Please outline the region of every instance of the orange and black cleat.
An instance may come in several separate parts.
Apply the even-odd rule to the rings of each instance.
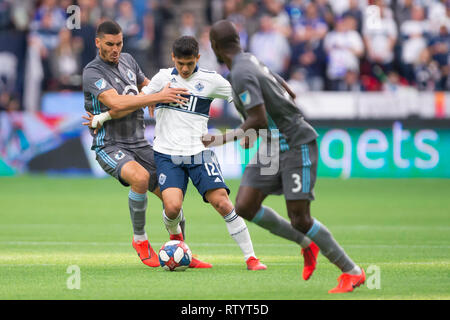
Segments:
[[[212,268],[212,264],[205,262],[202,261],[198,259],[193,256],[190,265],[189,263],[189,268],[199,268],[203,269],[208,268]],[[184,241],[184,238],[182,233],[178,234],[171,234],[170,236],[170,240],[173,240]]]
[[[190,265],[189,263],[189,268],[211,268],[213,267],[212,264],[205,262],[202,261],[194,257],[193,256]]]
[[[304,260],[304,264],[303,273],[302,275],[304,280],[308,280],[312,275],[316,267],[317,261],[317,257],[320,250],[318,246],[313,242],[312,241],[308,247],[301,250],[301,255],[302,253]]]
[[[352,275],[345,273],[341,274],[338,279],[338,286],[333,289],[332,289],[327,293],[341,293],[352,292],[355,288],[360,286],[360,285],[364,284],[366,277],[365,278],[365,273],[363,269],[361,269],[361,274],[357,275]]]
[[[151,246],[148,240],[142,241],[134,241],[134,238],[132,241],[132,245],[133,247],[136,251],[139,257],[144,264],[150,267],[159,267],[160,265],[158,256]]]

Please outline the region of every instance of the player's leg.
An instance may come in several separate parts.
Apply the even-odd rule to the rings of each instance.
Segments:
[[[130,214],[132,222],[135,240],[139,241],[146,240],[145,228],[145,218],[147,206],[147,193],[149,178],[150,176],[147,170],[135,161],[130,161],[123,165],[120,174],[121,179],[130,185],[129,199],[129,204]]]
[[[224,188],[215,189],[209,190],[204,194],[204,198],[209,202],[224,219],[228,231],[231,237],[233,238],[240,248],[244,256],[248,270],[265,270],[266,266],[259,262],[254,251],[251,237],[244,219],[236,214],[236,212],[232,203],[228,196],[227,190]]]
[[[130,185],[130,190],[128,199],[130,215],[134,234],[132,244],[141,260],[145,264],[151,267],[155,267],[159,266],[159,261],[157,255],[149,243],[147,235],[145,231],[147,203],[147,193],[150,175],[147,170],[135,161],[130,161],[123,165],[120,174],[121,179]]]
[[[136,161],[144,167],[150,174],[148,190],[154,194],[162,201],[162,194],[157,179],[157,173],[156,164],[154,156],[154,149],[150,146],[146,146],[148,147],[144,147],[136,149],[135,156]],[[181,211],[182,220],[181,218],[180,225],[182,231],[183,238],[185,238],[185,222],[184,215]],[[164,217],[164,210],[163,215]]]
[[[352,260],[338,243],[326,226],[321,223],[316,219],[312,218],[310,212],[310,200],[287,200],[286,203],[291,222],[294,227],[304,233],[317,244],[324,256],[341,270],[344,276],[342,278],[337,288],[330,290],[330,293],[345,292],[352,291],[356,285],[357,287],[364,282],[365,278],[364,271],[358,266]]]
[[[175,164],[172,160],[171,156],[155,152],[155,161],[157,168],[157,172],[159,187],[160,188],[164,206],[163,215],[163,221],[170,235],[170,239],[184,241],[183,225],[184,217],[182,209],[182,204],[187,187],[189,178],[182,164]],[[211,264],[199,260],[194,256],[189,266],[191,268],[212,268]]]
[[[274,174],[262,174],[264,165],[258,163],[247,166],[241,180],[241,184],[236,201],[236,206],[238,214],[243,216],[248,220],[264,228],[274,234],[297,243],[302,247],[301,252],[304,260],[303,277],[307,281],[315,270],[319,248],[307,237],[303,233],[292,227],[291,223],[287,220],[279,215],[273,208],[261,205],[267,194],[274,194],[278,195],[283,193],[283,180],[282,173],[283,169],[279,170]],[[285,154],[272,161],[281,161],[280,168],[290,164],[285,162],[286,156]],[[294,166],[299,167],[298,160],[298,155],[294,155],[295,159]]]
[[[348,274],[349,277],[353,276],[362,277],[362,271],[350,258],[334,238],[330,231],[322,224],[317,220],[311,217],[310,209],[312,200],[314,200],[314,188],[317,170],[318,151],[316,140],[302,146],[297,150],[293,150],[283,155],[283,168],[282,172],[283,188],[283,192],[285,196],[288,215],[294,228],[303,233],[314,242],[331,263],[335,264],[344,274]],[[296,168],[295,164],[301,159],[301,164]]]
[[[249,221],[250,221],[276,235],[288,240],[298,243],[302,248],[306,248],[311,244],[311,240],[303,233],[294,228],[289,221],[281,216],[273,209],[267,206],[262,205],[263,201],[268,196],[260,190],[249,186],[240,186],[236,199],[235,206],[237,214]]]
[[[183,190],[177,187],[170,187],[162,190],[162,196],[164,208],[163,213],[163,220],[166,228],[169,233],[172,240],[184,240],[179,237],[182,233],[180,223],[183,217],[182,206],[184,194],[183,195]]]
[[[224,219],[230,236],[234,239],[241,249],[247,264],[248,270],[263,270],[267,267],[258,261],[254,252],[252,243],[248,229],[244,220],[236,214],[234,207],[228,195],[230,191],[226,185],[218,163],[214,153],[210,150],[204,150],[201,155],[201,163],[188,166],[189,175],[193,183],[203,198],[205,202],[209,202]],[[200,157],[194,157],[195,160]]]
[[[153,267],[159,266],[159,262],[156,254],[149,244],[145,230],[145,217],[147,206],[147,197],[146,193],[149,182],[149,174],[147,170],[134,160],[134,152],[113,146],[110,146],[100,150],[96,150],[97,160],[103,169],[118,180],[125,186],[131,186],[129,193],[128,200],[130,216],[133,228],[133,234],[132,245],[135,249],[142,262],[147,265]]]

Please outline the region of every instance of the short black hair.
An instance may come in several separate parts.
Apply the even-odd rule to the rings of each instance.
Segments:
[[[194,56],[197,57],[199,53],[199,45],[197,41],[194,37],[190,36],[182,36],[174,41],[172,50],[175,57],[179,58],[186,57]]]
[[[122,33],[122,30],[120,26],[117,22],[110,20],[106,20],[98,25],[96,32],[96,37],[103,37],[103,35],[108,34],[116,35]]]

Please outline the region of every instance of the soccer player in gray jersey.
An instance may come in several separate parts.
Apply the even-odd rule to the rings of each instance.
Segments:
[[[349,292],[366,281],[364,271],[351,260],[326,227],[310,215],[310,204],[314,197],[313,189],[316,177],[318,157],[317,133],[306,121],[294,101],[295,95],[280,76],[272,72],[254,56],[248,53],[244,53],[241,47],[238,33],[232,22],[221,20],[213,25],[210,32],[211,46],[219,61],[225,63],[230,71],[229,80],[234,90],[234,104],[244,119],[243,124],[236,130],[217,136],[208,135],[203,138],[204,145],[212,146],[243,138],[244,147],[248,148],[251,142],[246,134],[247,130],[269,129],[267,135],[267,143],[279,140],[279,149],[268,157],[279,164],[278,170],[272,174],[262,174],[265,164],[259,160],[246,166],[236,200],[235,207],[238,214],[277,235],[296,242],[303,246],[302,253],[305,259],[304,280],[308,279],[314,270],[319,248],[326,257],[342,271],[337,287],[328,292],[332,293]],[[272,209],[261,204],[268,194],[284,194],[290,223]]]
[[[105,21],[98,26],[95,42],[99,52],[95,59],[85,66],[83,73],[83,87],[85,102],[85,109],[89,116],[83,118],[89,121],[83,123],[91,128],[90,132],[93,138],[92,150],[96,152],[96,159],[105,172],[116,178],[123,186],[130,186],[128,201],[131,220],[134,234],[132,244],[142,262],[148,266],[153,267],[159,266],[158,256],[150,245],[145,229],[145,217],[147,206],[147,190],[152,192],[161,199],[161,193],[157,184],[153,149],[144,136],[144,113],[142,108],[159,103],[184,103],[188,100],[180,96],[187,93],[187,89],[165,87],[161,92],[151,95],[138,95],[141,88],[150,82],[131,55],[126,53],[121,53],[123,42],[123,35],[120,27],[115,21]],[[190,267],[212,267],[193,257]],[[112,121],[109,111],[115,116]]]

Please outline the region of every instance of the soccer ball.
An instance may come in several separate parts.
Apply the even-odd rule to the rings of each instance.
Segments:
[[[183,271],[188,268],[192,260],[192,254],[190,249],[187,244],[182,241],[174,240],[166,242],[159,251],[159,258],[160,264],[165,270],[172,271]]]

